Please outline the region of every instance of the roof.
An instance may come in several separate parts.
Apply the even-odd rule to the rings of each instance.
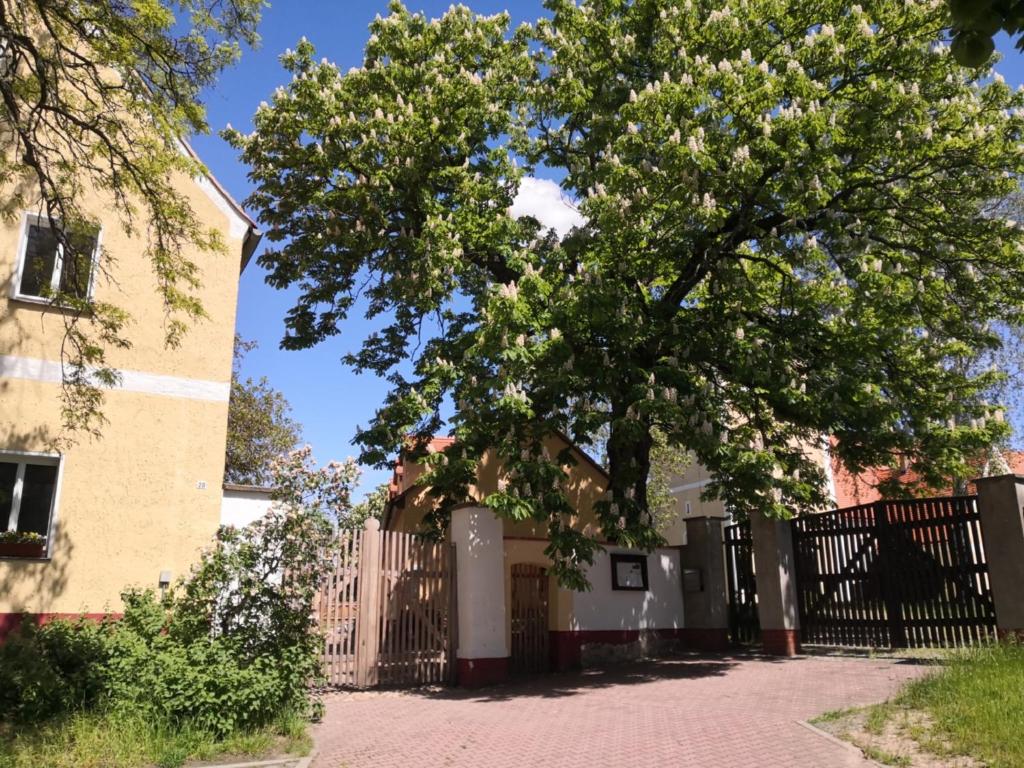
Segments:
[[[271,495],[275,489],[269,487],[225,482],[222,485],[222,490],[227,491],[240,492],[267,495]]]
[[[917,483],[920,478],[912,469],[901,467],[870,467],[859,473],[850,472],[833,452],[830,457],[833,481],[835,490],[835,502],[838,509],[872,503],[883,499],[877,487],[880,483],[896,479],[902,484],[911,485]],[[1024,474],[1024,452],[1020,451],[1005,452],[1004,457],[1009,465],[1011,474]],[[938,488],[933,490],[938,494],[953,494],[953,488]]]
[[[392,520],[392,513],[396,508],[400,510],[404,505],[406,498],[411,492],[423,488],[414,483],[400,492],[401,479],[405,471],[404,457],[401,452],[396,460],[392,480],[389,486],[389,499],[385,506],[382,523],[382,529],[386,531]],[[589,466],[607,481],[609,476],[606,470],[585,451],[576,444],[559,429],[552,433],[560,439]],[[450,436],[432,437],[427,444],[426,449],[428,453],[436,453],[444,450],[456,442],[455,438]]]
[[[180,142],[186,154],[202,166],[205,180],[208,181],[214,193],[221,198],[228,210],[239,218],[246,228],[243,238],[240,271],[244,271],[261,239],[262,234],[257,223],[231,195],[206,166],[192,146],[185,140],[181,138]]]

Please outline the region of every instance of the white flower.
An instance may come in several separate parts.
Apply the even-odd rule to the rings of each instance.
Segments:
[[[636,102],[638,98],[637,94],[635,90],[631,89],[629,95],[629,101],[630,103],[634,103]]]
[[[694,153],[698,153],[702,150],[698,141],[695,136],[689,136],[687,142],[687,146],[690,151]]]
[[[674,144],[679,144],[681,140],[681,134],[680,129],[676,128],[670,138],[670,142]]]
[[[822,25],[820,32],[821,35],[825,37],[834,37],[835,33],[834,29],[831,25],[826,23]]]
[[[736,148],[733,154],[733,159],[738,163],[744,163],[750,159],[749,146],[743,145],[737,148]]]
[[[724,59],[718,63],[717,68],[719,72],[726,73],[731,73],[733,70],[730,60]]]
[[[926,126],[923,132],[923,135],[926,140],[931,140],[933,136],[933,131],[931,126]]]
[[[993,82],[998,84],[1002,84],[1006,82],[1004,76],[997,72],[993,76]]]
[[[866,19],[862,19],[859,28],[859,32],[866,37],[872,37],[875,33],[874,29],[871,26]]]
[[[638,134],[638,127],[632,122],[627,122],[627,132],[632,135]]]
[[[715,198],[711,194],[706,192],[703,196],[701,204],[704,209],[710,211],[715,210],[717,204]]]
[[[748,64],[752,63],[752,54],[749,48],[742,50],[740,58],[743,63]]]
[[[764,60],[758,63],[758,68],[763,74],[768,74],[770,70],[768,63]]]

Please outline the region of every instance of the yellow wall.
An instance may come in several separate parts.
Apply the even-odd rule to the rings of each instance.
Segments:
[[[119,593],[128,585],[157,588],[160,571],[170,570],[175,578],[186,574],[202,547],[209,545],[218,525],[227,409],[226,403],[204,402],[137,393],[115,392],[108,395],[105,412],[109,422],[100,441],[73,446],[64,456],[49,562],[0,560],[0,613],[21,612],[94,613],[120,609]],[[1,380],[0,387],[1,413],[34,413],[36,422],[55,428],[59,422],[58,385],[17,380]],[[46,443],[5,420],[0,440],[5,449],[46,451]],[[206,489],[196,488],[204,480]]]
[[[113,367],[160,374],[219,381],[229,381],[242,239],[230,235],[229,217],[195,181],[181,177],[177,186],[185,192],[199,220],[221,231],[227,247],[222,254],[191,250],[188,255],[200,267],[201,289],[197,292],[209,317],[194,324],[176,351],[164,347],[165,316],[150,263],[144,256],[145,240],[143,235],[128,236],[123,230],[116,215],[110,213],[114,202],[96,194],[90,214],[98,216],[102,224],[103,263],[95,276],[94,299],[118,305],[133,318],[125,334],[133,345],[127,350],[109,349],[108,362]],[[63,319],[58,312],[38,305],[10,300],[22,226],[22,216],[13,221],[0,221],[0,354],[58,360]]]
[[[101,213],[111,208],[110,201],[94,195],[94,211],[101,214],[105,269],[96,273],[93,298],[118,305],[133,316],[126,333],[133,346],[127,350],[109,350],[108,363],[118,369],[154,374],[223,389],[224,399],[117,390],[107,393],[103,411],[108,422],[99,441],[82,436],[62,455],[62,468],[49,561],[0,560],[0,612],[97,612],[120,609],[119,592],[128,585],[156,588],[161,570],[171,570],[174,578],[185,575],[202,547],[208,545],[218,525],[226,432],[227,404],[240,262],[245,229],[208,184],[182,178],[178,181],[201,221],[220,230],[227,246],[223,253],[191,253],[201,269],[201,299],[209,318],[194,325],[177,350],[164,347],[164,315],[148,260],[143,256],[144,236],[126,236],[115,215]],[[0,356],[58,361],[64,326],[58,310],[10,299],[22,224],[21,216],[14,222],[0,222]],[[48,445],[60,430],[59,384],[28,378],[4,378],[0,373],[0,451],[50,451]]]
[[[600,533],[593,507],[604,492],[606,481],[605,475],[576,450],[576,467],[567,468],[566,489],[570,505],[578,512],[572,521],[572,526],[591,536],[599,537]],[[421,522],[432,506],[433,501],[424,487],[418,488],[412,486],[422,472],[420,465],[405,462],[399,492],[409,490],[400,510],[393,512],[389,529],[411,533],[419,531]],[[470,488],[470,498],[481,501],[497,489],[501,466],[494,453],[489,451],[485,454],[478,472],[478,483]],[[547,537],[546,525],[530,521],[518,522],[504,520],[504,536],[537,538],[542,539]],[[550,455],[555,456],[569,444],[559,437],[552,437],[547,441]]]

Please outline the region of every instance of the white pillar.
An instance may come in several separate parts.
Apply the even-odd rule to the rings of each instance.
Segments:
[[[499,682],[507,677],[509,652],[506,637],[506,621],[503,523],[487,507],[465,506],[452,511],[450,530],[456,553],[458,637],[458,681],[460,685],[475,686]]]
[[[751,518],[759,618],[764,652],[774,655],[793,656],[799,651],[799,616],[796,589],[795,558],[790,520],[769,519],[759,513],[754,513]]]

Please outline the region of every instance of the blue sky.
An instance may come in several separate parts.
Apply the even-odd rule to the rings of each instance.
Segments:
[[[360,316],[351,317],[339,336],[310,350],[295,352],[278,349],[285,314],[292,304],[292,294],[266,286],[262,269],[252,262],[241,278],[237,328],[245,338],[258,341],[260,347],[248,354],[243,370],[247,376],[266,376],[292,403],[294,417],[303,425],[305,441],[312,445],[316,457],[321,463],[358,454],[351,442],[358,424],[365,426],[387,391],[387,384],[368,374],[358,376],[340,362],[341,356],[357,347],[367,326]],[[250,189],[244,165],[216,133],[230,123],[241,130],[249,131],[256,106],[287,79],[276,58],[305,35],[318,49],[318,54],[337,62],[343,69],[361,64],[368,26],[376,14],[387,14],[387,0],[279,0],[266,11],[261,26],[262,43],[258,51],[246,50],[239,64],[224,74],[216,88],[206,95],[212,135],[194,137],[192,143],[208,167],[236,198],[243,201]],[[489,14],[508,9],[514,25],[537,17],[543,10],[539,1],[465,0],[474,11]],[[1005,37],[998,42],[1004,57],[997,67],[1011,85],[1024,84],[1024,54],[1016,52]],[[410,8],[434,17],[443,14],[450,2],[407,2]],[[389,477],[389,471],[365,468],[361,490],[366,492]]]

